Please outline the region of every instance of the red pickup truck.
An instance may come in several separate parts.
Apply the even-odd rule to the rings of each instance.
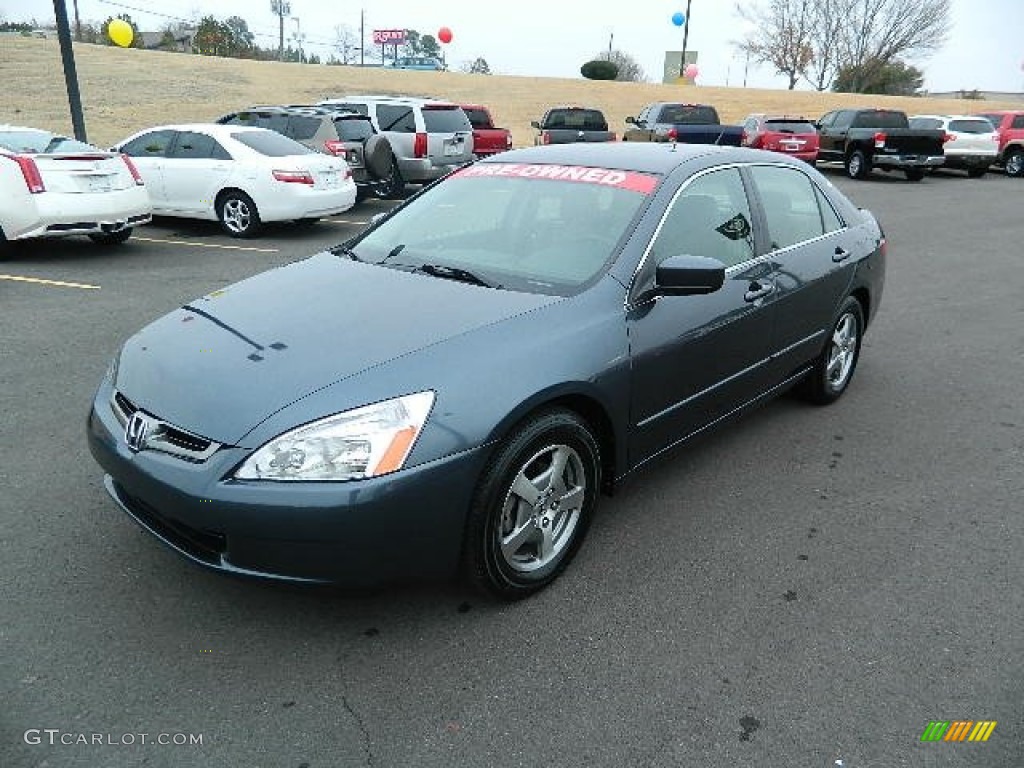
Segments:
[[[496,128],[488,109],[484,106],[462,104],[461,107],[466,114],[473,128],[474,146],[474,153],[480,157],[484,157],[496,154],[512,148],[512,140],[510,131],[503,128]]]
[[[988,119],[996,129],[999,139],[999,150],[995,164],[1003,166],[1008,176],[1019,177],[1024,176],[1024,111],[995,111],[979,115]]]

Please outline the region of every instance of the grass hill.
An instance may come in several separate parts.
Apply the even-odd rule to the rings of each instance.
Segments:
[[[498,123],[511,129],[516,147],[532,144],[531,120],[538,119],[548,106],[571,103],[603,109],[613,129],[622,134],[626,115],[635,115],[648,101],[679,100],[714,104],[726,122],[738,122],[751,112],[798,114],[813,118],[839,106],[872,106],[901,108],[911,113],[957,113],[1021,106],[995,102],[872,96],[795,91],[588,81],[583,79],[536,78],[442,72],[392,71],[379,69],[240,60],[81,44],[74,48],[89,141],[105,147],[136,131],[159,124],[209,121],[227,112],[253,104],[310,103],[323,98],[358,92],[412,94],[488,105]],[[4,82],[0,121],[70,133],[71,126],[58,42],[3,34],[0,38],[0,82]]]

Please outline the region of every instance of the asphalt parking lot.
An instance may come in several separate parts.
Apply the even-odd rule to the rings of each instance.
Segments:
[[[848,182],[837,169],[826,174],[856,202],[876,212],[890,236],[887,288],[850,390],[840,403],[822,410],[784,397],[643,472],[603,505],[586,544],[567,572],[548,591],[518,605],[493,604],[456,585],[421,585],[357,595],[243,582],[202,571],[161,547],[109,502],[84,439],[85,418],[96,384],[121,341],[146,323],[198,295],[341,241],[388,204],[373,201],[311,228],[273,227],[259,240],[232,241],[213,224],[159,220],[113,251],[79,240],[22,246],[0,261],[0,430],[0,767],[254,766],[297,768],[503,766],[705,766],[711,768],[889,768],[893,766],[1019,768],[1024,752],[1024,520],[1020,512],[1024,489],[1024,305],[1020,297],[1022,184],[997,173],[975,182],[950,172],[913,185],[896,176]],[[986,743],[922,743],[922,732],[932,720],[998,721]]]

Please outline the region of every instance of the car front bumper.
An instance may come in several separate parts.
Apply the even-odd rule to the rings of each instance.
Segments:
[[[291,482],[239,481],[230,477],[235,467],[252,451],[239,448],[223,448],[203,463],[194,463],[148,449],[135,454],[126,446],[123,430],[109,405],[109,386],[103,386],[88,417],[88,441],[91,452],[106,473],[104,484],[109,494],[127,514],[166,545],[193,562],[210,569],[238,575],[296,582],[332,583],[350,587],[363,587],[417,578],[441,579],[453,576],[459,562],[465,518],[487,453],[480,448],[381,477],[351,482]]]

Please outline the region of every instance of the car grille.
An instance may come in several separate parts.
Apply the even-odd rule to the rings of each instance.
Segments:
[[[191,462],[200,463],[205,461],[223,446],[221,444],[193,433],[161,420],[143,411],[143,415],[149,420],[149,430],[142,448],[170,454]],[[112,409],[119,422],[124,426],[136,412],[140,412],[140,408],[122,393],[116,390],[112,399]]]
[[[114,487],[118,497],[128,510],[145,526],[176,548],[196,559],[214,565],[219,565],[227,548],[226,537],[221,533],[199,530],[178,521],[171,520],[163,516],[143,500],[129,494],[115,482]]]

